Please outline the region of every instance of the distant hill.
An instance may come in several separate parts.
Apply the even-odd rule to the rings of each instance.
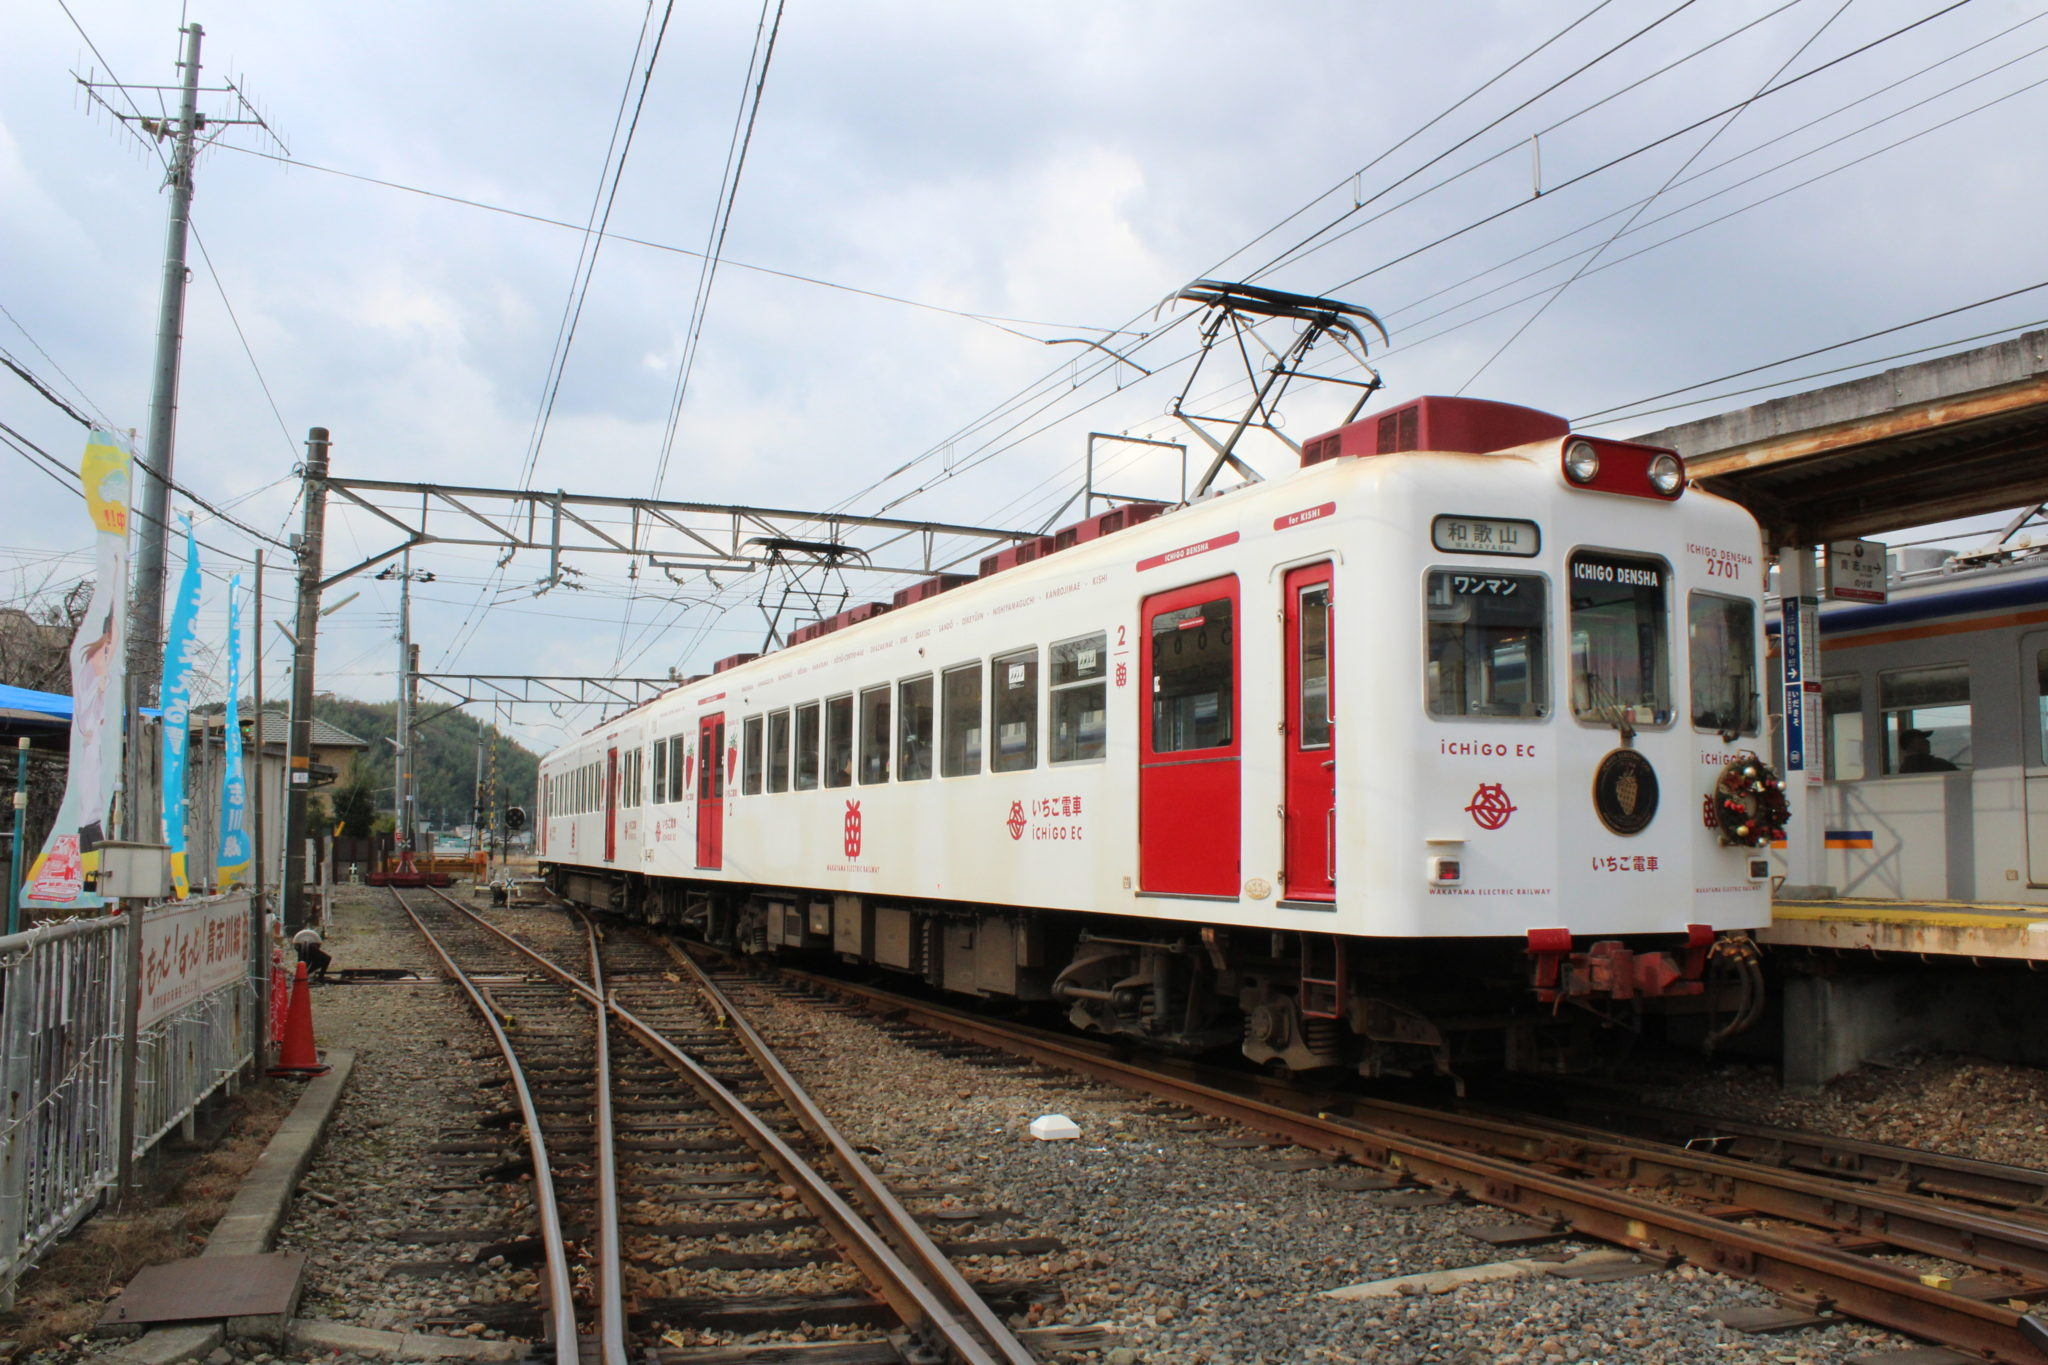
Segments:
[[[487,766],[491,743],[485,724],[463,711],[449,712],[416,729],[415,741],[421,752],[414,766],[418,817],[436,829],[467,823],[471,820],[479,737],[485,736]],[[363,739],[371,745],[356,760],[375,785],[379,810],[392,807],[393,747],[396,737],[396,701],[366,702],[323,694],[315,697],[315,716]],[[536,787],[539,757],[500,731],[495,734],[498,809],[510,804],[531,808]],[[421,707],[421,715],[432,715],[436,707]]]

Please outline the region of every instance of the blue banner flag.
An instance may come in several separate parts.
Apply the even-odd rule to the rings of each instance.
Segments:
[[[187,553],[165,639],[160,697],[162,709],[161,734],[162,822],[165,842],[169,847],[174,898],[183,899],[189,895],[186,776],[192,682],[198,646],[195,624],[201,597],[200,570],[190,517],[183,517]]]
[[[222,792],[221,834],[216,863],[218,886],[224,890],[249,882],[252,860],[250,839],[247,831],[246,796],[239,708],[241,641],[241,577],[237,574],[230,580],[227,652],[227,691],[224,734],[225,752]]]

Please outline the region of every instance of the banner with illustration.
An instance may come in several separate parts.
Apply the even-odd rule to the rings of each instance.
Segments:
[[[216,882],[223,891],[250,881],[252,850],[247,828],[246,791],[239,707],[241,640],[240,574],[230,580],[227,652],[227,690],[224,737],[225,749],[222,791],[221,834],[216,862]]]
[[[80,466],[87,513],[95,533],[95,580],[91,597],[69,655],[73,711],[66,790],[52,828],[27,877],[23,901],[34,911],[97,909],[105,903],[86,883],[97,872],[97,845],[111,833],[111,807],[121,782],[125,689],[129,559],[128,544],[131,453],[114,433],[93,427]]]
[[[164,647],[161,687],[161,766],[163,838],[170,851],[172,895],[184,900],[190,893],[187,842],[187,762],[192,689],[199,650],[196,625],[201,593],[200,570],[190,517],[184,517],[185,560],[170,615]]]

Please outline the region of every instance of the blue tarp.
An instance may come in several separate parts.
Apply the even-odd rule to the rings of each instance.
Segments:
[[[50,717],[54,720],[67,722],[72,718],[74,702],[70,696],[48,693],[0,684],[0,711],[10,711]]]

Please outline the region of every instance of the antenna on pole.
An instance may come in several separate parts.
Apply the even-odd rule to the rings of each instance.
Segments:
[[[171,142],[171,154],[164,164],[170,201],[148,438],[145,456],[139,463],[141,494],[130,644],[130,673],[138,679],[140,700],[153,702],[161,668],[162,626],[166,525],[174,452],[175,421],[187,276],[186,252],[196,157],[230,128],[243,125],[259,127],[284,146],[233,82],[202,90],[199,84],[202,27],[193,22],[180,29],[184,41],[177,86],[133,85],[73,75],[88,97],[116,119],[133,124],[156,143]],[[144,117],[134,93],[174,91],[180,96],[177,116]],[[201,93],[234,95],[234,110],[224,115],[200,112]],[[101,92],[120,90],[131,110],[117,109]]]

